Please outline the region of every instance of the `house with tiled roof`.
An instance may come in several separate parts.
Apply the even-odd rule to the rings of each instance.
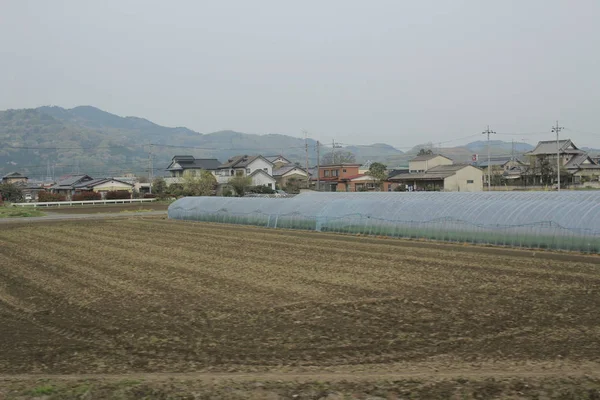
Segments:
[[[282,155],[276,155],[274,156],[265,156],[265,160],[266,159],[272,163],[273,163],[273,168],[275,169],[279,168],[283,166],[290,165],[293,163]]]
[[[438,165],[421,172],[409,173],[401,173],[387,179],[390,182],[403,185],[410,191],[451,191],[474,192],[483,190],[483,173],[481,169],[469,164],[451,164],[449,165]]]
[[[185,171],[194,171],[194,172],[202,170],[214,171],[218,169],[221,163],[217,158],[205,159],[199,159],[189,155],[175,155],[166,169],[169,172],[171,177],[182,177]]]
[[[557,164],[560,164],[562,172],[561,178],[563,174],[567,175],[570,181],[565,183],[577,183],[589,180],[593,180],[598,181],[600,174],[600,166],[590,157],[586,151],[580,149],[569,139],[556,141],[552,140],[538,142],[537,146],[531,151],[525,154],[530,160],[530,167],[527,173],[534,184],[543,184],[549,182],[544,182],[545,175],[551,174],[545,179],[549,179],[553,182],[556,175]]]
[[[232,177],[239,176],[247,176],[252,177],[252,186],[266,186],[272,189],[276,188],[276,181],[273,175],[273,163],[261,155],[256,155],[252,156],[246,155],[239,155],[231,158],[224,163],[218,166],[214,173],[219,184],[227,184]]]
[[[273,176],[277,182],[277,186],[289,192],[296,192],[297,189],[306,188],[308,186],[307,182],[310,177],[310,173],[306,171],[306,169],[295,164],[288,163],[273,169]]]
[[[21,174],[21,173],[17,172],[13,172],[3,176],[1,180],[1,183],[5,184],[9,184],[26,185],[28,180],[28,177]]]

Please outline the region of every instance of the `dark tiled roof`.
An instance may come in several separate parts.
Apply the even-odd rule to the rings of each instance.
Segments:
[[[244,168],[254,161],[259,158],[263,158],[268,162],[272,162],[259,155],[253,156],[243,155],[239,155],[231,158],[225,163],[221,164],[218,169],[235,168]]]
[[[173,161],[180,163],[194,162],[195,161],[195,157],[190,155],[176,155],[173,157]]]
[[[504,157],[491,157],[490,160],[489,165],[496,166],[501,166],[513,160],[511,156],[508,156]],[[478,167],[482,167],[484,168],[488,166],[488,162],[487,157],[483,157],[481,160],[476,163],[477,168]],[[523,164],[523,162],[517,158],[513,159],[516,163]]]
[[[17,172],[12,172],[2,177],[2,179],[7,178],[24,178],[26,179],[27,177]]]
[[[181,166],[178,168],[174,168],[170,167],[166,170],[174,170],[197,169],[214,170],[218,169],[221,164],[219,160],[215,159],[196,159],[192,156],[174,156],[171,164],[172,166],[175,162]]]
[[[78,183],[74,185],[73,186],[74,189],[92,188],[99,185],[110,181],[114,181],[122,183],[130,186],[134,186],[132,183],[126,182],[113,178],[97,178],[91,180]]]
[[[565,164],[565,168],[570,170],[585,169],[600,169],[600,165],[597,164],[585,153],[575,155]],[[587,159],[588,163],[584,163]]]
[[[548,141],[542,141],[538,142],[537,146],[531,151],[524,154],[533,156],[537,155],[556,154],[557,150],[557,144],[556,140],[552,140]],[[558,147],[561,153],[567,153],[576,154],[584,152],[578,149],[572,142],[569,138],[565,140],[559,140]],[[570,146],[573,149],[569,149]]]
[[[67,177],[66,177],[60,181],[55,184],[52,188],[69,187],[73,186],[73,185],[83,181],[88,181],[93,179],[90,176],[86,175],[72,175]]]
[[[409,173],[409,169],[407,168],[405,169],[394,169],[388,172],[388,178],[391,178],[398,175],[407,174]]]

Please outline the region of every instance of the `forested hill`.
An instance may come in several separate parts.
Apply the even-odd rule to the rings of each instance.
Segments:
[[[165,127],[140,117],[122,117],[91,106],[80,106],[70,109],[51,107],[0,111],[0,176],[13,171],[21,172],[35,179],[42,179],[49,175],[59,176],[76,172],[87,173],[93,176],[115,176],[127,173],[147,175],[149,167],[149,153],[152,153],[154,175],[162,175],[172,156],[178,154],[190,154],[200,158],[216,158],[223,161],[236,154],[284,155],[295,162],[305,163],[305,139],[279,134],[250,134],[226,130],[212,133],[203,134],[184,127]],[[347,145],[342,149],[354,153],[358,162],[379,161],[392,166],[404,165],[419,149],[429,145],[421,145],[404,152],[384,143],[368,145]],[[459,162],[470,160],[472,154],[484,151],[486,142],[474,142],[465,146],[442,148],[441,152]],[[511,142],[493,142],[492,154],[509,153]],[[309,164],[316,165],[316,141],[309,138]],[[521,152],[530,149],[531,145],[520,143],[517,151]],[[321,149],[321,155],[330,151],[330,146],[326,143]]]
[[[277,134],[259,135],[228,131],[202,134],[183,127],[164,127],[142,118],[132,117],[121,117],[90,106],[82,106],[71,109],[56,107],[0,111],[0,175],[16,170],[34,178],[42,178],[47,175],[48,165],[54,165],[55,176],[78,171],[96,175],[118,175],[125,173],[147,174],[150,144],[154,160],[155,175],[162,174],[172,156],[176,154],[191,154],[197,157],[215,157],[223,161],[236,154],[283,154],[296,161],[305,160],[304,139]],[[311,139],[308,144],[311,163],[316,162],[315,142]]]

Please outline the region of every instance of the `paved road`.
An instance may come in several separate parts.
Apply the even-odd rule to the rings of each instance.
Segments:
[[[48,215],[40,217],[5,218],[0,218],[0,224],[15,223],[21,223],[25,224],[30,223],[52,221],[68,220],[91,219],[122,218],[153,216],[163,216],[167,215],[167,210],[163,211],[133,212],[103,213],[83,214],[56,214],[48,213]]]

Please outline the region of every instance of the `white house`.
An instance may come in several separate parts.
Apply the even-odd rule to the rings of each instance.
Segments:
[[[219,166],[214,173],[219,184],[226,184],[233,176],[251,176],[253,186],[267,186],[275,190],[276,181],[273,177],[273,163],[268,160],[264,157],[260,155],[256,156],[241,155],[230,158],[226,163]]]

